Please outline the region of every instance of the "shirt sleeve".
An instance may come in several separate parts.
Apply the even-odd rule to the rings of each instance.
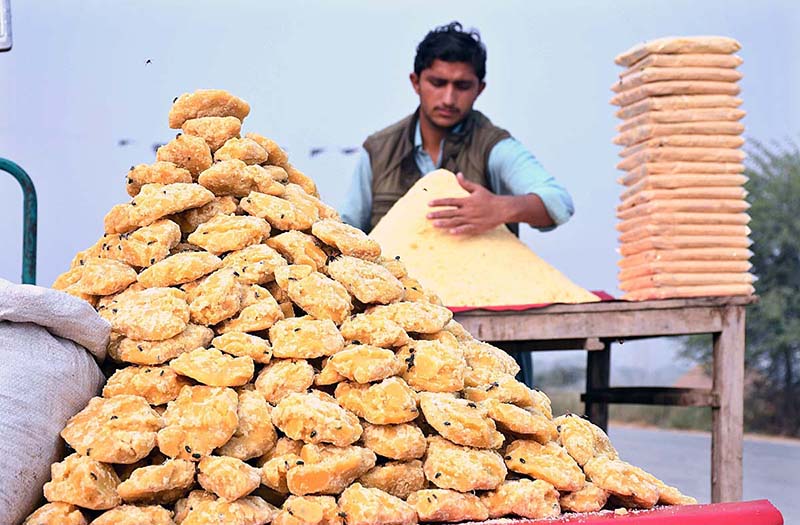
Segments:
[[[519,195],[536,194],[541,198],[548,213],[556,226],[537,228],[542,231],[548,231],[568,221],[574,213],[574,206],[570,194],[548,173],[537,159],[517,140],[509,137],[498,142],[490,152],[488,163],[489,177],[489,184],[495,193],[503,195]]]
[[[367,232],[369,230],[372,205],[372,193],[371,189],[372,179],[371,163],[368,152],[362,146],[356,166],[353,173],[348,191],[343,206],[339,209],[342,220],[346,223]]]

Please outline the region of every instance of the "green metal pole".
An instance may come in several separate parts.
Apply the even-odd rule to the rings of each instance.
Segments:
[[[0,158],[0,169],[9,173],[18,181],[22,189],[24,198],[23,211],[23,251],[22,284],[35,284],[36,276],[37,217],[37,198],[34,184],[26,172],[17,164],[7,159]]]

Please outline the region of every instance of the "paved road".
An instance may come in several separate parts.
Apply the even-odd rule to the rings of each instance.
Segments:
[[[643,468],[670,484],[695,497],[701,502],[710,502],[710,434],[612,426],[609,433],[612,441],[623,459]],[[771,440],[758,438],[746,438],[744,446],[744,500],[767,499],[782,512],[786,524],[800,523],[800,498],[797,493],[800,488],[800,442]]]

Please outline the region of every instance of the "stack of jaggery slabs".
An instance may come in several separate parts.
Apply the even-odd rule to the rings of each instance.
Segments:
[[[135,167],[128,176],[133,200],[113,208],[106,217],[104,238],[76,258],[55,286],[91,302],[113,327],[109,354],[118,367],[99,396],[69,421],[61,434],[74,452],[52,467],[52,479],[42,489],[48,502],[28,518],[27,525],[125,524],[262,525],[404,524],[476,520],[512,515],[534,518],[620,506],[638,508],[694,502],[649,474],[620,460],[603,431],[572,414],[554,419],[547,396],[513,379],[519,368],[505,352],[472,338],[425,289],[403,286],[408,274],[400,260],[382,258],[380,246],[362,232],[340,222],[333,210],[316,198],[312,181],[289,165],[283,150],[258,134],[238,135],[248,105],[225,92],[205,91],[179,97],[170,114],[170,125],[186,132],[162,149],[155,164]],[[189,169],[199,159],[205,158],[201,167]]]
[[[466,197],[468,193],[459,185],[454,173],[442,169],[430,173],[421,178],[385,215],[370,234],[382,247],[387,256],[399,257],[423,287],[435,290],[444,304],[450,307],[466,307],[595,302],[599,300],[597,296],[577,285],[541,258],[502,225],[480,235],[466,236],[453,235],[434,227],[426,217],[430,210],[428,203],[434,199]],[[413,289],[417,284],[410,279],[406,286]]]
[[[616,58],[616,64],[627,68],[611,89],[616,93],[611,102],[621,108],[615,113],[623,121],[613,142],[624,147],[618,169],[627,172],[618,181],[625,186],[617,211],[621,259],[619,278],[625,299],[639,300],[681,297],[748,295],[753,293],[750,257],[750,247],[744,168],[742,109],[738,83],[742,76],[736,69],[743,60],[734,54],[741,46],[735,40],[723,37],[661,38],[636,46]]]

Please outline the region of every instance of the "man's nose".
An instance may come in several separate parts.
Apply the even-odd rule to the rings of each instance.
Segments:
[[[445,88],[444,93],[444,103],[449,106],[455,105],[456,99],[456,91],[454,86],[448,84]]]

